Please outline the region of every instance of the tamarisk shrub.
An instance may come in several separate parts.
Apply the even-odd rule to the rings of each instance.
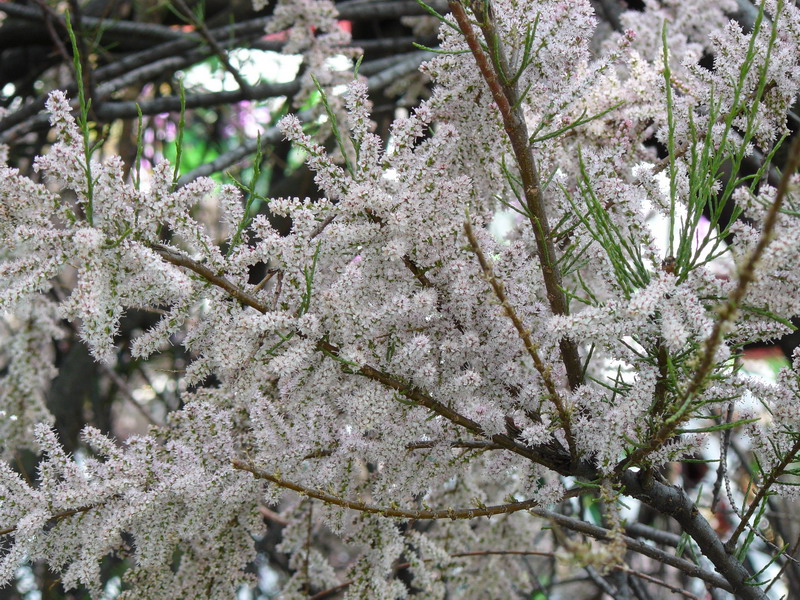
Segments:
[[[586,0],[453,0],[416,25],[438,23],[440,45],[421,68],[433,83],[432,94],[392,123],[388,141],[374,134],[367,78],[332,69],[329,57],[342,54],[336,5],[327,0],[279,1],[271,31],[290,31],[290,49],[308,58],[301,98],[323,98],[316,107],[280,120],[280,131],[304,156],[323,198],[270,198],[269,215],[291,219],[291,231],[280,233],[266,214],[253,215],[246,191],[201,177],[179,186],[177,170],[166,160],[132,178],[119,157],[97,160],[90,129],[91,111],[81,86],[76,117],[67,94],[54,90],[46,103],[54,142],[33,164],[36,180],[7,165],[0,168],[0,306],[4,322],[0,396],[0,530],[0,584],[13,582],[21,564],[45,563],[66,589],[85,588],[93,598],[107,597],[103,558],[125,559],[122,598],[231,598],[257,587],[253,564],[274,575],[283,598],[542,598],[573,597],[660,598],[679,590],[688,598],[764,598],[800,592],[792,580],[794,541],[764,531],[776,498],[794,499],[800,434],[800,353],[772,384],[741,371],[743,345],[777,339],[800,313],[800,198],[796,189],[800,142],[792,142],[786,121],[800,85],[800,10],[791,2],[764,0],[744,26],[730,19],[742,2],[650,0],[618,17],[619,30],[598,38],[593,4]],[[179,374],[182,404],[143,434],[121,439],[87,426],[74,457],[62,449],[44,399],[56,372],[53,345],[74,326],[96,361],[114,373],[122,316],[133,309],[160,313],[157,323],[133,339],[130,351],[140,364],[157,366],[172,343],[184,347],[189,362]],[[692,488],[685,471],[698,458],[711,462],[705,487]],[[23,448],[40,454],[31,478],[12,465]],[[266,266],[266,278],[251,282],[250,272]],[[753,483],[739,487],[746,467]]]

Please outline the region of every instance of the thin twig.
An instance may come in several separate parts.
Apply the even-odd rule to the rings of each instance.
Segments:
[[[788,567],[793,561],[788,560],[784,560],[778,572],[775,576],[770,582],[764,590],[766,595],[773,586],[775,582],[779,580]],[[797,539],[794,545],[788,555],[793,558],[793,556],[797,551],[800,546],[800,535],[798,535]]]
[[[422,441],[410,443],[406,445],[406,450],[412,450],[433,448],[439,445],[445,445],[454,448],[486,450],[495,450],[504,449],[503,447],[493,442],[484,440],[471,440],[469,441],[452,441],[448,442],[430,441]]]
[[[56,522],[73,515],[86,512],[100,505],[99,503],[76,508],[55,513],[47,519],[52,522]],[[7,527],[9,528],[0,529],[0,536],[3,536],[11,534],[17,530],[17,526]]]
[[[503,282],[497,279],[491,266],[484,255],[473,230],[470,221],[466,220],[464,224],[464,229],[472,250],[475,254],[481,267],[485,280],[489,283],[505,314],[512,322],[528,354],[532,360],[535,368],[540,375],[548,392],[549,398],[555,407],[568,445],[570,454],[573,461],[577,460],[577,451],[574,435],[572,431],[570,414],[557,390],[551,376],[551,368],[545,365],[538,353],[538,346],[532,342],[530,330],[524,325],[506,295]]]
[[[34,0],[41,9],[44,14],[44,19],[45,25],[50,36],[59,53],[65,62],[70,65],[72,59],[65,45],[63,40],[54,27],[54,23],[59,23],[64,30],[65,28],[64,24],[59,15],[43,0]]]
[[[800,450],[800,440],[797,440],[780,463],[771,469],[769,474],[761,483],[758,491],[750,504],[746,513],[741,519],[734,532],[724,546],[731,552],[734,550],[739,537],[745,528],[749,526],[749,522],[755,512],[758,508],[765,495],[774,493],[772,487],[780,476],[784,474],[786,467],[797,459],[797,455]]]
[[[253,289],[254,293],[259,291],[271,280],[273,276],[281,271],[278,269],[269,269],[266,275]]]
[[[677,534],[661,530],[639,523],[634,522],[625,525],[625,533],[631,537],[640,537],[654,542],[660,544],[673,547],[677,547],[681,541],[681,536]]]
[[[220,45],[204,23],[197,17],[190,7],[186,4],[185,0],[173,0],[175,4],[183,15],[195,28],[204,39],[226,69],[233,77],[246,99],[250,99],[251,87],[236,68],[229,61],[228,55]]]
[[[262,517],[277,524],[281,526],[285,526],[289,524],[289,520],[283,517],[274,511],[268,508],[263,506],[259,506],[258,510]]]
[[[619,600],[617,596],[617,590],[606,581],[591,565],[586,565],[585,570],[589,577],[601,591],[615,600]]]
[[[218,275],[208,267],[188,257],[177,250],[161,244],[155,244],[150,247],[156,252],[165,260],[176,266],[187,268],[200,275],[209,282],[224,290],[231,296],[243,304],[251,307],[264,314],[268,312],[269,308],[252,295],[242,290],[237,286],[222,275]]]
[[[104,363],[100,363],[102,369],[111,379],[124,396],[131,404],[147,421],[151,425],[158,427],[163,427],[163,424],[156,420],[139,402],[135,397],[132,391],[125,380],[112,368]]]
[[[712,500],[710,506],[711,511],[714,512],[718,501],[723,481],[727,476],[727,457],[732,429],[729,427],[724,430],[722,437],[722,443],[720,449],[720,460],[717,471],[717,477],[714,484],[712,492]],[[732,399],[728,404],[726,412],[725,422],[726,426],[732,422],[734,411],[734,402]]]
[[[681,587],[673,585],[663,580],[630,568],[623,565],[619,565],[614,567],[614,568],[622,571],[641,579],[668,589],[672,592],[681,595],[690,600],[701,600],[701,598],[685,590]]]
[[[519,95],[514,86],[503,84],[482,47],[461,2],[456,0],[449,0],[449,7],[467,41],[470,50],[500,112],[505,130],[510,142],[520,171],[527,208],[527,212],[537,245],[538,257],[544,281],[549,305],[555,315],[568,315],[568,306],[562,286],[561,277],[544,201],[542,190]],[[570,386],[573,390],[581,384],[582,368],[576,344],[563,337],[559,343]],[[486,42],[502,58],[502,50],[499,46],[497,34],[490,16],[481,24]],[[501,63],[500,68],[507,72],[508,66]]]
[[[485,451],[483,450],[501,450],[505,449],[503,446],[487,440],[476,440],[462,441],[459,440],[455,441],[419,441],[406,444],[405,448],[410,451],[424,449],[430,449],[439,446],[448,446],[451,448]],[[314,451],[303,456],[303,460],[317,459],[331,456],[335,450],[335,446],[332,448],[322,449]]]
[[[268,473],[240,460],[233,460],[231,464],[234,468],[252,473],[256,478],[263,479],[281,487],[297,492],[304,496],[320,500],[326,503],[370,514],[376,514],[387,517],[418,520],[459,519],[470,519],[487,516],[512,513],[531,509],[539,504],[539,500],[528,500],[520,502],[471,508],[428,510],[410,510],[372,505],[357,501],[348,500],[300,485],[284,479],[275,474]],[[571,494],[586,493],[585,488],[579,488]]]

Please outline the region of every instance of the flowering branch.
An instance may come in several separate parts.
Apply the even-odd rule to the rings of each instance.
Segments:
[[[790,148],[775,199],[772,203],[764,219],[762,231],[755,248],[739,271],[738,285],[730,294],[728,300],[718,309],[718,316],[711,333],[706,340],[703,354],[700,363],[687,387],[679,399],[673,405],[674,411],[648,443],[635,451],[617,465],[616,473],[620,473],[629,466],[638,464],[651,453],[660,447],[673,433],[678,426],[690,416],[689,405],[702,389],[715,364],[715,356],[726,332],[737,317],[739,304],[744,297],[750,283],[756,279],[757,273],[756,268],[767,246],[772,240],[778,217],[790,187],[790,179],[800,166],[800,136],[795,136]]]
[[[727,553],[717,535],[686,494],[655,481],[650,477],[640,482],[637,473],[627,470],[618,473],[627,493],[676,518],[725,577],[725,586],[720,581],[718,586],[730,591],[735,590],[748,600],[760,600],[765,597],[760,590],[745,583],[749,575],[742,565],[734,557]],[[397,391],[420,406],[425,407],[455,424],[483,437],[488,437],[477,423],[435,400],[427,394],[367,365],[353,371]],[[592,479],[596,478],[596,470],[588,464],[570,465],[564,462],[564,457],[546,447],[531,449],[517,443],[508,436],[497,434],[490,437],[493,442],[533,461],[565,475],[578,475]],[[171,263],[188,268],[201,275],[245,304],[266,313],[268,308],[223,277],[218,276],[205,266],[167,248],[158,246],[153,248]],[[339,349],[328,342],[320,341],[317,345],[318,350],[335,357],[339,357]],[[610,534],[609,530],[594,529],[588,524],[582,524],[582,531],[588,535],[597,534],[603,539]],[[649,556],[650,546],[634,540],[630,543],[626,540],[628,547]],[[544,516],[540,509],[531,508],[531,512]],[[553,514],[553,518],[560,524],[560,515]],[[683,570],[685,565],[680,566],[664,561]]]
[[[0,74],[13,73],[0,118],[0,454],[7,461],[26,448],[39,452],[37,483],[0,461],[0,585],[12,584],[21,563],[55,569],[65,590],[83,587],[100,598],[108,576],[98,566],[109,553],[129,545],[135,554],[122,596],[169,600],[176,597],[230,597],[251,583],[252,564],[267,554],[279,575],[269,594],[398,598],[413,588],[434,599],[458,594],[463,581],[480,596],[507,597],[530,577],[512,560],[501,576],[476,561],[458,560],[458,578],[446,576],[452,559],[482,556],[572,556],[548,584],[563,585],[585,564],[617,568],[620,584],[589,567],[577,576],[610,596],[647,596],[644,585],[684,593],[678,581],[692,576],[745,600],[766,600],[770,587],[758,578],[781,579],[789,596],[800,595],[795,563],[772,577],[789,554],[755,529],[763,517],[784,539],[776,507],[799,447],[800,356],[769,386],[723,364],[729,347],[773,339],[799,318],[800,213],[795,196],[800,139],[792,143],[783,177],[768,174],[800,87],[800,9],[782,0],[763,2],[750,31],[732,25],[720,3],[685,0],[679,8],[658,3],[618,16],[626,31],[598,36],[592,0],[439,1],[255,0],[243,12],[269,14],[231,26],[207,30],[189,0],[180,0],[178,11],[197,25],[194,34],[116,21],[88,40],[98,20],[87,8],[72,39],[77,72],[86,68],[86,49],[138,31],[156,44],[128,39],[93,72],[92,114],[82,86],[49,93],[43,115],[39,75],[9,63],[7,50],[28,45],[12,21],[34,21],[22,31],[44,31],[45,15],[12,2],[0,31]],[[149,433],[116,441],[101,431],[132,431],[110,407],[135,393],[135,373],[98,367],[92,387],[108,400],[66,421],[47,407],[71,396],[71,358],[79,337],[99,361],[139,364],[168,413]],[[692,476],[673,486],[659,469],[707,455],[704,441],[735,449],[741,426],[753,436],[752,455],[739,458],[760,485],[750,499],[741,488],[726,486],[735,521],[728,543],[694,496]],[[162,72],[173,86],[175,73],[216,52],[242,89],[208,96],[202,82],[188,76],[188,108],[285,93],[287,102],[239,106],[212,119],[183,117],[173,138],[169,119],[145,119],[95,131],[87,124],[179,108],[181,97],[152,98],[152,78]],[[294,81],[282,84],[243,81],[226,57],[256,39],[253,47],[303,56]],[[611,509],[603,528],[535,504],[562,495],[566,481],[575,483],[565,497],[588,494]],[[675,533],[619,523],[615,504],[623,497],[677,523]],[[249,184],[221,185],[204,175],[271,155],[268,182],[256,167]],[[392,32],[355,49],[350,32],[364,32],[360,18],[423,16],[392,24]],[[263,126],[264,135],[235,144],[212,144],[234,118],[243,137]],[[496,257],[467,210],[500,227]],[[752,394],[769,414],[735,417],[737,398]],[[320,536],[318,501],[344,519]],[[185,140],[204,139],[203,151],[160,160]],[[770,552],[774,560],[756,575],[743,555]],[[266,489],[278,504],[301,493],[278,515],[261,507]],[[286,452],[315,473],[310,480],[283,466]],[[667,144],[669,158],[648,169],[655,140]],[[703,556],[699,565],[674,555],[686,541]],[[440,46],[400,55],[402,44],[414,39]],[[630,570],[631,559],[647,573],[668,565],[664,581]],[[392,519],[432,519],[425,527],[398,528]],[[543,540],[534,551],[515,550],[519,539]],[[350,70],[329,58],[364,55]],[[449,519],[474,519],[465,537]],[[669,218],[666,244],[653,214]],[[392,116],[396,91],[410,110]],[[289,104],[305,108],[271,126]],[[181,156],[192,168],[175,184]],[[762,163],[748,176],[745,153]],[[231,448],[251,448],[253,458],[231,454]],[[505,221],[500,204],[522,216]],[[353,581],[338,585],[342,563]],[[175,550],[183,556],[179,570],[169,564]],[[154,419],[143,410],[136,429]],[[669,189],[658,172],[670,166]],[[376,485],[391,495],[369,497]],[[270,536],[257,544],[268,518]],[[730,483],[723,466],[717,487]]]
[[[517,332],[533,362],[535,368],[540,375],[547,389],[550,400],[555,407],[568,444],[570,455],[574,462],[577,458],[576,445],[570,422],[570,414],[556,388],[551,376],[551,369],[546,366],[539,355],[537,346],[530,337],[530,330],[526,328],[517,314],[506,295],[503,283],[496,278],[490,265],[486,259],[475,236],[470,221],[466,220],[464,224],[464,229],[472,250],[476,256],[486,279],[504,310],[505,315],[511,320]]]
[[[572,473],[559,454],[545,447],[532,449],[520,444],[507,435],[501,434],[487,435],[479,424],[433,398],[428,394],[367,364],[354,369],[353,373],[366,377],[398,392],[419,406],[425,407],[454,424],[482,437],[485,437],[504,448],[558,472]],[[243,304],[251,307],[264,314],[271,310],[268,306],[238,287],[223,276],[217,274],[204,265],[166,246],[156,244],[151,247],[166,260],[172,264],[189,269],[223,290]],[[316,350],[337,359],[341,358],[339,348],[321,339],[316,346]]]
[[[560,271],[542,194],[541,185],[519,96],[515,87],[501,82],[496,71],[499,67],[501,75],[508,71],[508,66],[501,62],[493,67],[483,49],[460,0],[450,0],[449,7],[463,34],[501,115],[505,131],[509,139],[520,170],[527,207],[527,211],[537,244],[538,256],[545,284],[549,304],[555,315],[568,315],[568,307],[562,287]],[[565,366],[570,387],[574,389],[581,383],[582,371],[576,343],[565,338],[560,341],[561,356]],[[502,61],[502,50],[499,46],[499,40],[492,21],[490,6],[476,1],[476,13],[481,11],[480,7],[485,7],[485,19],[481,24],[486,42],[493,53]]]
[[[249,472],[257,478],[266,480],[279,486],[326,503],[366,513],[377,514],[387,517],[420,520],[429,520],[448,519],[453,520],[466,519],[512,513],[530,509],[539,505],[540,501],[531,499],[524,501],[492,506],[481,506],[476,508],[427,510],[408,510],[375,506],[361,502],[348,500],[341,498],[288,481],[276,475],[268,473],[240,460],[232,460],[232,466],[236,469]],[[564,498],[585,493],[585,488],[579,488],[566,493]]]

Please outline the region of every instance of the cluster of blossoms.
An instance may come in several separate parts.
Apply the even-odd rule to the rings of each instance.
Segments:
[[[279,506],[285,525],[280,550],[290,555],[294,576],[283,585],[286,599],[341,584],[335,564],[309,540],[311,519],[344,542],[349,558],[347,598],[402,598],[409,592],[395,574],[398,560],[409,564],[410,584],[433,598],[509,597],[532,578],[522,563],[493,570],[497,557],[463,560],[457,554],[494,548],[528,550],[532,540],[548,547],[541,520],[513,506],[549,506],[563,499],[575,478],[633,490],[631,466],[647,471],[694,453],[716,433],[702,428],[749,392],[770,408],[773,420],[746,424],[763,470],[774,483],[797,451],[800,357],[773,387],[741,376],[733,366],[742,344],[776,338],[800,312],[800,222],[789,209],[771,219],[770,206],[788,193],[767,183],[768,161],[757,178],[721,181],[721,162],[770,155],[800,86],[800,9],[768,0],[747,34],[724,16],[736,3],[647,1],[645,11],[623,13],[624,31],[607,39],[599,56],[590,50],[595,21],[589,0],[496,0],[472,3],[474,19],[494,29],[497,52],[481,55],[509,68],[489,83],[464,27],[448,14],[440,31],[442,53],[423,65],[434,84],[432,96],[392,125],[389,145],[371,131],[369,92],[363,80],[351,80],[341,102],[327,103],[338,146],[335,158],[290,115],[280,122],[286,138],[304,151],[324,199],[281,198],[269,201],[270,213],[291,218],[291,232],[282,236],[264,215],[248,220],[238,190],[202,178],[180,188],[168,163],[157,164],[146,187],[125,181],[122,160],[93,161],[63,93],[53,92],[47,105],[57,142],[34,164],[45,183],[36,183],[8,166],[0,166],[0,310],[8,329],[0,391],[0,448],[6,458],[26,447],[43,453],[35,486],[0,463],[0,526],[9,540],[0,557],[0,584],[11,581],[20,562],[41,560],[60,572],[65,587],[83,585],[100,596],[100,560],[110,552],[132,557],[124,598],[228,598],[251,578],[246,572],[264,527],[258,507]],[[178,338],[193,358],[182,377],[191,390],[166,425],[119,444],[92,428],[83,431],[87,454],[78,461],[63,453],[42,400],[53,376],[52,347],[70,320],[97,360],[113,366],[120,318],[131,309],[160,310],[160,322],[132,342],[133,356],[146,361]],[[330,1],[295,0],[276,8],[276,31],[297,20],[293,41],[318,74],[341,41]],[[545,221],[533,210],[516,133],[534,160]],[[225,239],[217,239],[192,210],[210,199],[218,204]],[[391,516],[453,516],[422,529],[399,528]],[[477,513],[493,505],[505,505],[503,519],[455,519],[465,507]],[[490,225],[503,210],[515,217],[503,236],[492,235]],[[730,199],[746,219],[727,225],[719,211]],[[265,284],[250,282],[249,271],[260,264],[276,275]],[[737,293],[742,296],[727,316],[715,309]],[[658,243],[655,215],[670,229],[666,243]],[[494,92],[502,88],[517,98],[504,107]],[[715,57],[713,70],[697,64],[704,51]],[[670,153],[659,162],[653,138]],[[307,35],[317,18],[322,36]],[[759,250],[765,229],[774,241]]]

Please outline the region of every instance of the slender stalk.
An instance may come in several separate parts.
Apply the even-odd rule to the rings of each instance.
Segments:
[[[548,392],[549,399],[555,407],[567,442],[572,461],[577,461],[577,453],[574,435],[572,431],[570,413],[558,392],[552,379],[550,367],[546,366],[539,355],[537,345],[532,342],[530,330],[525,327],[506,295],[503,283],[496,278],[491,267],[481,249],[470,222],[466,220],[464,226],[465,232],[471,247],[477,258],[486,280],[490,285],[505,314],[512,322],[529,355],[533,362],[535,368],[540,375]]]
[[[275,474],[268,473],[240,460],[234,460],[231,465],[236,469],[249,472],[259,479],[263,479],[281,487],[294,491],[308,497],[320,500],[326,503],[366,513],[375,514],[387,517],[419,520],[460,519],[471,519],[479,517],[513,513],[531,509],[539,504],[539,500],[532,500],[498,505],[456,509],[452,508],[433,510],[412,510],[372,505],[359,501],[348,500],[288,481]],[[580,488],[571,491],[573,495],[585,493],[585,489]]]
[[[760,486],[760,488],[750,504],[748,510],[741,519],[734,532],[725,544],[726,548],[729,552],[733,552],[739,537],[744,530],[763,499],[765,495],[773,493],[772,487],[783,473],[786,467],[797,458],[797,453],[800,452],[800,440],[795,442],[782,461],[771,470],[769,474]]]
[[[181,13],[195,28],[203,38],[226,69],[233,77],[247,100],[251,92],[250,86],[238,70],[231,64],[227,53],[220,45],[215,38],[213,34],[186,3],[185,0],[174,0],[175,4]]]

